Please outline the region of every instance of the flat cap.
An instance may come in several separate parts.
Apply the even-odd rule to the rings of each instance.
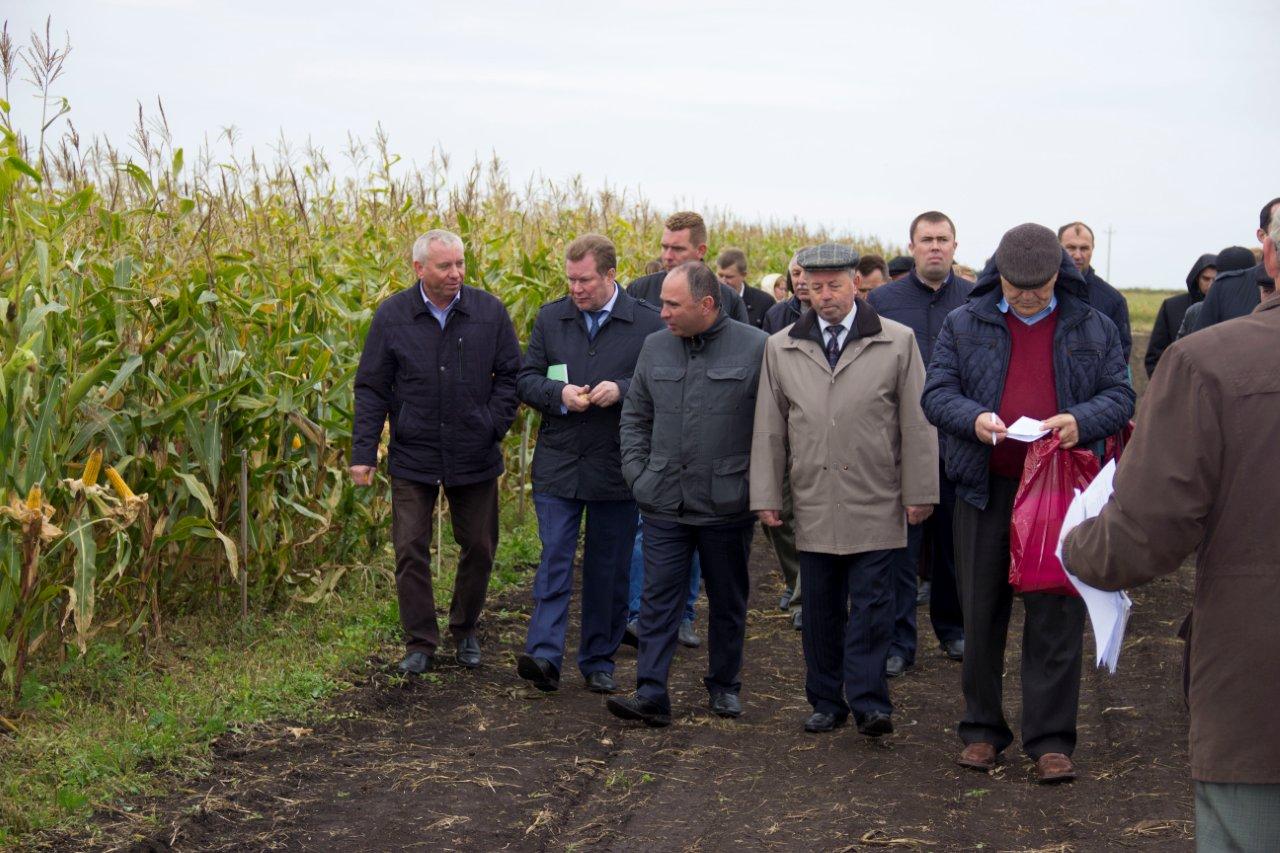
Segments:
[[[888,270],[891,277],[907,273],[915,267],[914,257],[898,255],[888,262]]]
[[[851,247],[837,243],[829,242],[802,249],[797,256],[797,262],[804,270],[830,270],[849,269],[856,266],[860,258],[859,253]]]
[[[1012,228],[1003,235],[994,255],[995,265],[1000,275],[1016,287],[1026,289],[1038,288],[1048,282],[1059,269],[1062,260],[1063,252],[1055,232],[1045,226],[1033,223],[1027,223]]]

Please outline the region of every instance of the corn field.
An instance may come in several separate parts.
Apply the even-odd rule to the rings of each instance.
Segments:
[[[589,190],[579,181],[513,187],[497,159],[452,176],[448,156],[435,152],[422,168],[406,168],[380,132],[367,142],[353,137],[336,166],[321,150],[278,148],[269,161],[241,148],[233,130],[190,157],[172,140],[161,105],[150,118],[140,111],[127,153],[103,139],[83,140],[54,91],[69,48],[56,49],[47,35],[19,48],[5,31],[0,48],[5,83],[0,119],[0,673],[18,701],[25,662],[34,654],[74,654],[104,630],[156,637],[170,614],[235,603],[242,572],[255,606],[324,597],[348,569],[370,563],[386,546],[386,488],[356,491],[346,475],[354,369],[377,302],[412,282],[408,250],[415,236],[431,227],[450,227],[466,241],[467,281],[501,296],[524,338],[540,304],[563,293],[562,249],[571,238],[588,230],[608,234],[619,247],[622,280],[637,275],[657,251],[663,216],[637,197],[609,189]],[[714,242],[746,249],[756,274],[782,270],[793,249],[819,237],[789,225],[747,225],[711,214]],[[522,476],[532,414],[523,411],[508,441],[508,493],[528,488]],[[38,125],[25,134],[11,114],[9,84],[26,80],[42,110]],[[247,506],[240,501],[241,468],[247,469]]]

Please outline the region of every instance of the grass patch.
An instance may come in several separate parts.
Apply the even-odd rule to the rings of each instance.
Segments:
[[[0,847],[15,845],[42,830],[90,831],[94,810],[133,812],[138,798],[165,794],[172,778],[191,779],[206,773],[211,765],[211,744],[222,734],[275,718],[306,720],[318,714],[322,700],[350,686],[369,655],[385,645],[399,646],[399,624],[389,552],[379,568],[349,573],[335,595],[317,605],[294,605],[276,612],[256,612],[242,625],[236,614],[203,612],[169,620],[164,639],[144,647],[134,638],[104,635],[67,661],[37,660],[26,678],[17,734],[0,738]],[[494,595],[523,580],[540,552],[532,507],[520,525],[512,508],[505,515],[490,591]],[[457,552],[446,524],[443,569],[437,596],[441,611],[447,613]]]
[[[1186,291],[1132,289],[1121,291],[1128,303],[1131,327],[1134,332],[1150,333],[1161,304],[1165,299]]]

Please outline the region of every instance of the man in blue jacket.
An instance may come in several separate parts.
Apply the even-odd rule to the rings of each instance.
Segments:
[[[407,652],[398,669],[405,675],[421,675],[432,668],[439,635],[432,583],[430,552],[436,499],[442,486],[450,508],[455,541],[461,547],[449,620],[458,663],[471,669],[481,664],[481,651],[476,635],[499,534],[497,477],[503,472],[501,442],[513,422],[518,404],[515,384],[521,356],[515,331],[504,305],[490,293],[463,284],[465,265],[462,239],[446,230],[431,230],[417,239],[412,251],[416,283],[381,302],[374,315],[357,369],[350,472],[356,486],[371,486],[378,461],[378,446],[388,417],[392,423],[387,465],[392,487],[392,537],[396,555],[396,584]]]
[[[1089,305],[1110,319],[1116,326],[1119,333],[1125,362],[1128,366],[1132,343],[1132,339],[1127,301],[1121,293],[1098,275],[1091,265],[1095,242],[1094,234],[1088,225],[1077,221],[1061,226],[1058,230],[1058,238],[1064,250],[1068,253],[1085,283],[1083,297]]]
[[[573,564],[584,513],[587,527],[582,564],[581,637],[576,661],[590,691],[614,693],[613,658],[623,634],[627,615],[628,571],[637,522],[637,507],[622,476],[618,440],[621,406],[645,337],[663,328],[657,309],[632,298],[616,284],[616,251],[612,242],[598,234],[587,234],[573,241],[565,251],[569,294],[543,306],[536,319],[517,384],[519,399],[542,414],[532,467],[533,496],[543,551],[533,585],[534,609],[528,629],[525,651],[517,660],[517,673],[547,693],[558,689],[573,580]]]
[[[966,645],[961,678],[966,707],[957,731],[965,745],[957,763],[984,772],[994,769],[999,753],[1013,741],[1001,700],[1005,645],[1013,593],[1009,580],[1009,527],[1028,445],[1006,438],[1006,424],[1026,415],[1054,432],[1063,448],[1083,447],[1100,450],[1104,438],[1121,430],[1133,413],[1135,400],[1115,325],[1083,300],[1084,280],[1049,228],[1027,223],[1006,232],[966,304],[949,314],[937,339],[922,396],[927,418],[945,435],[946,476],[956,483],[955,550]],[[1022,654],[1022,746],[1037,766],[1038,781],[1046,783],[1072,780],[1082,654],[1084,607],[1079,597],[1034,592],[1023,594],[1025,624]]]
[[[941,472],[939,505],[924,523],[908,526],[907,548],[902,550],[893,576],[894,626],[886,669],[888,677],[898,677],[914,664],[917,646],[917,568],[926,539],[931,545],[930,620],[944,654],[952,660],[962,660],[964,652],[963,622],[956,584],[952,536],[952,512],[955,500],[955,485]],[[930,362],[935,341],[949,312],[964,304],[975,283],[952,272],[957,243],[954,223],[945,213],[929,210],[912,220],[908,238],[915,265],[905,276],[873,290],[868,297],[869,304],[882,316],[911,327],[926,367]]]
[[[1230,273],[1223,272],[1215,279],[1213,287],[1203,301],[1194,329],[1199,330],[1227,320],[1249,315],[1260,303],[1264,294],[1274,293],[1275,283],[1261,263],[1250,268]],[[1265,242],[1274,216],[1280,207],[1280,197],[1265,204],[1260,211],[1257,237],[1260,242]]]

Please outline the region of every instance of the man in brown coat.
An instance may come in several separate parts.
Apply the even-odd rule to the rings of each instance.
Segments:
[[[1250,316],[1228,321],[1176,342],[1166,350],[1147,392],[1136,431],[1119,467],[1112,499],[1097,518],[1086,521],[1068,536],[1064,553],[1067,568],[1088,584],[1111,590],[1134,586],[1174,571],[1194,549],[1198,553],[1189,654],[1189,683],[1191,770],[1195,783],[1198,845],[1201,850],[1280,851],[1280,585],[1280,530],[1275,511],[1280,459],[1275,440],[1280,433],[1280,299],[1259,304]],[[1263,247],[1269,275],[1280,273],[1276,243],[1280,238],[1280,223],[1275,223]]]
[[[925,370],[911,329],[878,316],[868,303],[856,298],[858,253],[847,247],[832,242],[803,250],[798,258],[810,288],[811,306],[791,328],[768,338],[756,404],[750,473],[751,506],[766,527],[779,526],[788,462],[801,580],[806,599],[803,633],[807,697],[814,710],[804,729],[824,733],[846,722],[851,709],[860,732],[873,737],[893,732],[885,667],[893,621],[891,572],[906,542],[906,525],[927,519],[939,495],[937,434],[920,409]]]

